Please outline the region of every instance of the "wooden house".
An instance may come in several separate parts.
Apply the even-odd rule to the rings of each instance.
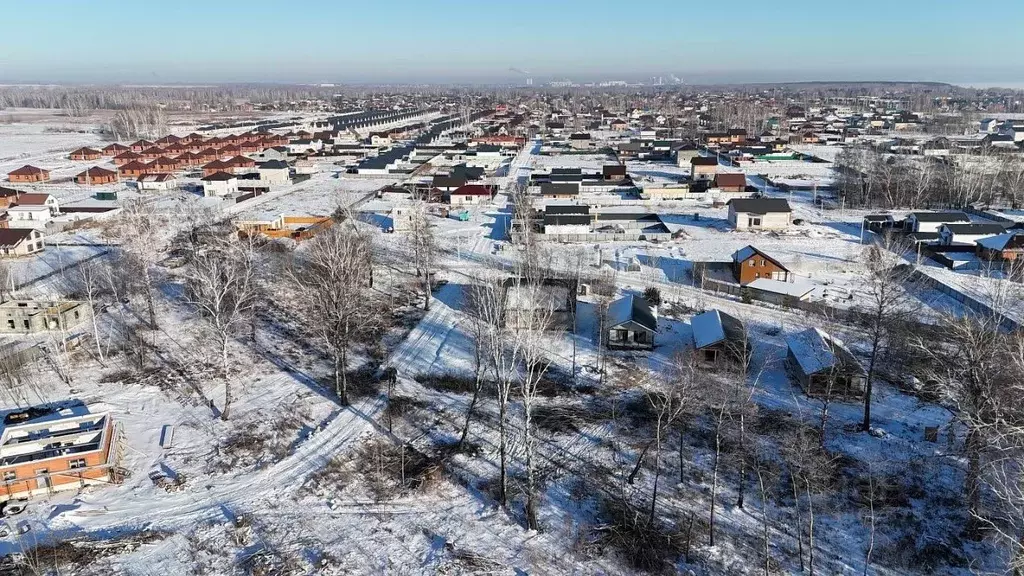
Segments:
[[[657,317],[646,300],[639,296],[633,295],[629,295],[609,303],[607,317],[606,345],[611,349],[634,350],[652,350],[655,344],[654,340],[657,329]]]
[[[732,267],[735,279],[741,285],[746,285],[760,278],[765,278],[785,282],[791,281],[791,272],[780,262],[753,246],[747,246],[732,254]]]
[[[714,366],[722,366],[727,363],[742,361],[745,353],[749,351],[749,342],[742,322],[730,315],[715,309],[706,311],[691,318],[692,337],[694,353],[697,361],[703,364]]]
[[[983,238],[976,240],[976,251],[978,256],[984,260],[1013,262],[1020,258],[1024,255],[1024,233],[1009,231],[1004,233]]]
[[[846,397],[854,398],[863,396],[866,384],[866,373],[851,352],[837,339],[816,328],[809,328],[803,331],[787,337],[787,364],[792,376],[808,396],[824,396],[832,398]]]

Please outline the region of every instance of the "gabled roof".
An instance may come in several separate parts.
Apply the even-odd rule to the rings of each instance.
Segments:
[[[998,224],[971,223],[972,224],[943,224],[942,227],[946,229],[954,235],[993,235],[1002,234],[1007,228]]]
[[[786,337],[788,347],[802,372],[806,375],[811,375],[840,368],[857,372],[863,374],[863,369],[850,352],[840,340],[831,337],[819,329],[815,328],[809,328],[801,332]]]
[[[97,150],[87,147],[82,147],[70,153],[70,155],[98,155],[102,153]]]
[[[641,297],[630,294],[609,304],[608,311],[608,324],[610,329],[628,322],[633,322],[652,332],[657,331],[657,320],[650,308],[649,304]]]
[[[736,198],[728,201],[727,205],[733,208],[735,212],[740,212],[757,214],[780,213],[789,213],[792,211],[786,199],[772,198]]]
[[[113,171],[100,167],[94,167],[88,168],[75,176],[77,178],[105,177],[117,175],[117,171]]]
[[[5,198],[16,197],[23,193],[18,190],[10,188],[0,186],[0,198]]]
[[[691,166],[715,166],[719,164],[717,158],[711,157],[706,157],[696,156],[690,159]]]
[[[985,248],[992,250],[1024,250],[1024,234],[1016,233],[1004,233],[998,235],[982,238],[977,240],[977,244]]]
[[[919,222],[943,223],[964,222],[970,222],[970,218],[964,212],[956,211],[948,211],[946,212],[913,212],[907,217],[912,217]]]
[[[570,183],[546,183],[541,185],[540,192],[542,196],[571,195],[575,195],[579,194],[579,185]]]
[[[743,338],[743,333],[742,323],[737,319],[716,309],[712,309],[697,315],[691,318],[691,326],[694,343],[696,349],[704,348],[724,341],[728,338]]]
[[[139,177],[138,182],[163,182],[176,179],[174,175],[169,173],[153,173],[151,174],[146,174]]]
[[[28,228],[0,228],[0,246],[8,246],[13,247],[30,238],[35,230]]]
[[[451,192],[452,195],[484,196],[489,197],[491,196],[491,190],[488,186],[466,184]]]
[[[733,261],[739,263],[747,261],[751,257],[757,255],[771,262],[783,270],[789,271],[787,267],[777,260],[759,249],[750,245],[749,245],[731,254]]]
[[[202,181],[210,182],[217,181],[228,181],[234,179],[238,179],[236,175],[221,171],[201,178]]]
[[[270,161],[263,162],[257,165],[261,169],[288,169],[289,167],[288,163],[284,161],[280,160],[268,160]]]
[[[128,163],[121,166],[118,170],[126,172],[129,171],[146,170],[150,168],[149,164],[137,160],[133,160]]]
[[[715,182],[718,187],[728,186],[729,187],[746,187],[746,176],[742,173],[718,173],[715,178]]]
[[[43,206],[52,195],[44,193],[24,193],[19,196],[18,201],[18,205],[34,205]]]

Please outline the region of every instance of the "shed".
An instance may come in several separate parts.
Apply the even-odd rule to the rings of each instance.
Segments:
[[[691,318],[692,339],[695,353],[699,361],[709,364],[720,364],[726,361],[740,359],[748,347],[747,337],[742,323],[734,317],[716,309],[711,309]]]
[[[847,397],[861,397],[864,393],[866,381],[866,374],[857,360],[841,341],[816,328],[811,328],[787,337],[787,362],[794,378],[808,396]]]
[[[650,350],[654,348],[654,336],[657,330],[657,318],[650,306],[642,297],[630,294],[613,302],[608,306],[606,340],[607,346],[611,349]]]

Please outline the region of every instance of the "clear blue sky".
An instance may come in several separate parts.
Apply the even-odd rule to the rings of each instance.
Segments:
[[[313,82],[489,81],[514,79],[510,66],[529,71],[537,78],[610,79],[676,74],[688,81],[769,81],[831,79],[928,80],[985,83],[1024,83],[1024,52],[1017,32],[1024,23],[1024,0],[734,0],[718,2],[707,0],[481,0],[203,0],[2,0],[5,25],[0,36],[0,81],[137,82],[227,82],[250,81]]]

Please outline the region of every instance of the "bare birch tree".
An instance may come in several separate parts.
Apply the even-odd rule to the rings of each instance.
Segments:
[[[155,264],[160,253],[159,229],[163,224],[154,211],[152,206],[141,199],[134,199],[125,202],[122,207],[122,211],[116,224],[115,233],[121,245],[121,250],[131,255],[139,263],[140,281],[147,306],[149,327],[153,329],[157,328],[157,321],[153,293],[155,286],[151,268]]]
[[[409,237],[411,243],[413,262],[417,277],[421,280],[424,296],[424,309],[429,311],[431,299],[431,282],[438,255],[438,245],[425,206],[422,202],[417,202],[411,208],[411,219]]]
[[[224,404],[220,418],[228,420],[233,398],[229,351],[230,340],[247,326],[258,291],[254,250],[251,243],[242,244],[223,240],[201,249],[191,257],[187,273],[187,299],[206,323],[220,351],[222,372],[225,387]]]
[[[349,404],[347,367],[349,352],[357,335],[364,333],[378,318],[369,294],[374,252],[372,240],[368,233],[361,230],[350,219],[318,234],[297,256],[297,261],[291,271],[291,276],[300,293],[299,308],[305,322],[323,341],[330,350],[333,360],[333,372],[336,394],[343,405]]]

